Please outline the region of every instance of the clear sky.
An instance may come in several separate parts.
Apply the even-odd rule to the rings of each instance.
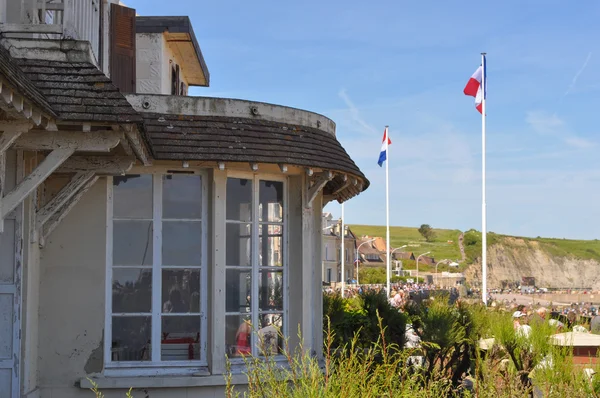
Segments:
[[[249,99],[296,107],[324,114],[337,122],[337,137],[371,182],[371,188],[346,204],[347,223],[385,224],[385,171],[377,166],[384,125],[390,125],[390,177],[391,225],[416,226],[426,222],[437,228],[481,229],[481,119],[472,97],[463,96],[463,87],[480,63],[480,51],[488,52],[487,150],[488,172],[488,230],[514,235],[600,239],[600,131],[597,121],[600,105],[600,2],[593,0],[563,1],[502,0],[493,2],[435,1],[266,1],[128,0],[140,15],[189,15],[211,74],[211,88],[195,88],[190,94]],[[339,216],[340,207],[336,202],[325,209]]]

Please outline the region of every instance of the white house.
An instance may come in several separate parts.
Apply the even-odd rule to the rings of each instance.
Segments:
[[[334,282],[341,282],[342,278],[341,262],[342,256],[341,220],[334,220],[331,213],[323,213],[322,218],[322,230],[323,234],[322,253],[322,262],[323,282],[329,283]],[[345,263],[344,272],[345,276],[344,280],[352,279],[354,275],[353,254],[356,247],[356,240],[349,228],[345,225],[344,237],[344,245]]]
[[[280,328],[296,347],[300,328],[305,348],[318,357],[322,355],[321,268],[322,210],[327,201],[347,201],[367,188],[369,182],[337,141],[334,122],[322,115],[283,106],[240,100],[185,96],[189,86],[207,86],[211,78],[188,17],[136,17],[135,11],[110,0],[64,0],[60,1],[0,0],[0,397],[87,397],[91,377],[108,397],[122,396],[129,387],[143,389],[149,397],[222,396],[227,354],[232,360],[235,384],[246,384],[241,354],[258,354],[258,334]],[[281,351],[281,341],[274,340],[268,351],[277,356]]]

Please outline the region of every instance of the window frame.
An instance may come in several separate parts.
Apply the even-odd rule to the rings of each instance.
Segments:
[[[206,170],[195,170],[185,169],[185,174],[176,172],[173,168],[159,168],[153,171],[141,171],[131,170],[124,175],[152,175],[152,244],[152,270],[151,343],[152,349],[150,359],[158,356],[159,360],[137,361],[112,361],[112,287],[113,265],[113,176],[107,176],[106,251],[104,353],[104,374],[110,376],[184,374],[193,374],[208,366],[207,356],[208,330],[208,241],[208,220],[210,216],[208,212],[208,174]],[[201,252],[200,279],[200,348],[200,360],[172,361],[160,361],[161,352],[162,312],[161,294],[157,292],[162,292],[162,272],[164,268],[162,262],[162,225],[165,220],[162,215],[163,209],[163,179],[164,175],[197,175],[201,177],[202,211],[200,220],[202,229],[200,246]],[[191,267],[172,267],[179,270]]]
[[[251,267],[225,266],[225,270],[241,268],[251,268],[251,287],[252,307],[251,314],[252,324],[255,328],[258,324],[259,304],[258,300],[259,286],[259,277],[261,269],[277,271],[281,268],[283,284],[282,288],[283,306],[283,321],[281,333],[288,338],[289,310],[289,258],[288,254],[289,240],[289,214],[288,210],[289,192],[289,180],[287,176],[265,173],[257,173],[229,170],[225,179],[225,185],[229,178],[250,180],[252,184],[252,217],[250,222],[240,222],[236,220],[228,220],[225,213],[224,220],[225,227],[229,222],[243,224],[251,224],[251,259],[252,263]],[[283,249],[281,255],[282,267],[261,267],[259,259],[260,248],[259,244],[260,224],[280,224],[276,223],[262,222],[258,219],[260,199],[259,191],[261,181],[283,182],[283,207],[282,212],[283,216],[282,229],[283,234],[282,241]],[[257,356],[258,337],[255,329],[251,335],[251,348],[253,356]],[[223,324],[222,333],[226,335],[226,328],[227,316],[243,315],[243,313],[226,311]],[[229,357],[229,362],[233,364],[244,364],[244,357]],[[273,359],[284,359],[283,354],[273,355]],[[225,198],[226,203],[228,193],[226,189]],[[225,297],[227,297],[226,285],[225,287]],[[269,313],[267,310],[261,313]],[[228,250],[225,243],[225,250]]]

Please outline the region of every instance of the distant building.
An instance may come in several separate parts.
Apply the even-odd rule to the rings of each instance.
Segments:
[[[354,235],[348,227],[345,228],[344,254],[345,258],[344,275],[342,278],[341,262],[342,258],[341,249],[342,251],[341,224],[341,220],[337,219],[333,219],[332,213],[323,213],[322,223],[323,227],[322,235],[323,239],[322,250],[322,280],[326,283],[339,282],[343,279],[347,281],[355,278],[354,272],[355,268],[353,262],[353,254],[356,248],[356,239]]]

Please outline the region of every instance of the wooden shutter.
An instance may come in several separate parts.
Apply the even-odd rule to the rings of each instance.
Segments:
[[[136,10],[112,3],[111,6],[111,14],[110,18],[111,22],[110,30],[111,34],[110,43],[110,73],[112,82],[123,92],[131,93],[135,93],[136,77],[136,28]]]

